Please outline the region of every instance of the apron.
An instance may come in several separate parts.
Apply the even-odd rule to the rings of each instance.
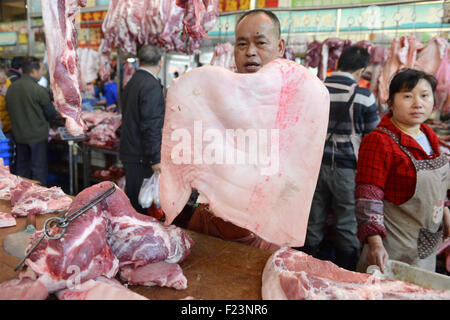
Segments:
[[[448,186],[448,177],[449,166],[447,157],[443,154],[435,159],[416,160],[406,147],[402,146],[397,136],[385,128],[379,128],[375,130],[381,130],[389,134],[399,146],[409,157],[413,163],[417,174],[415,192],[411,199],[401,205],[395,205],[387,201],[383,201],[384,207],[384,222],[387,233],[383,243],[390,259],[407,263],[412,266],[435,272],[436,262],[436,252],[443,239],[443,212]],[[366,272],[367,266],[366,258],[369,251],[369,245],[365,244],[361,253],[360,260],[356,271]]]
[[[280,247],[264,240],[249,230],[242,228],[220,218],[215,216],[209,209],[208,205],[204,204],[199,204],[189,222],[187,229],[195,231],[204,234],[220,238],[224,240],[237,242],[262,249],[273,251],[277,251]]]

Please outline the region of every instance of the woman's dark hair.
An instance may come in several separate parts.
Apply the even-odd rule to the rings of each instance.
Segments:
[[[435,92],[437,84],[437,79],[432,75],[426,73],[422,71],[414,69],[407,69],[397,73],[392,79],[390,83],[389,89],[389,93],[388,104],[391,106],[393,103],[395,94],[399,92],[407,92],[413,90],[417,83],[422,79],[426,80],[430,85],[432,89],[434,102],[435,100]]]

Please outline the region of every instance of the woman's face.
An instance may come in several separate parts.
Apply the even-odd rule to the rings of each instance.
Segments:
[[[393,117],[396,121],[407,127],[414,127],[421,124],[428,119],[432,112],[434,104],[434,101],[432,88],[428,81],[424,79],[420,79],[416,85],[411,91],[399,92],[395,93],[392,107]]]

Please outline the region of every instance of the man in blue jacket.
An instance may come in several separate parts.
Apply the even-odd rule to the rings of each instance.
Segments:
[[[139,192],[144,179],[152,176],[153,172],[160,172],[161,146],[165,107],[165,100],[162,86],[157,76],[162,67],[161,52],[156,46],[146,45],[139,50],[138,55],[140,66],[127,84],[121,98],[122,106],[122,122],[120,146],[120,158],[124,166],[126,185],[125,191],[136,211],[146,213],[145,209],[140,206],[138,200]]]

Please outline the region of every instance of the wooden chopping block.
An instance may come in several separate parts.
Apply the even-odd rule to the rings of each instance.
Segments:
[[[190,255],[180,265],[188,281],[186,290],[177,290],[169,288],[136,286],[129,286],[130,289],[150,299],[160,300],[179,299],[191,296],[197,299],[218,300],[223,299],[252,300],[261,300],[262,273],[265,264],[272,252],[233,242],[227,241],[186,230],[195,242]]]

